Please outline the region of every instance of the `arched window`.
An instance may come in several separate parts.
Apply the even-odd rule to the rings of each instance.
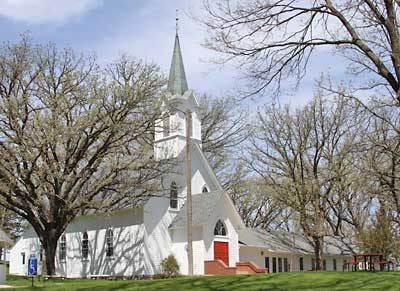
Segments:
[[[113,238],[113,233],[112,229],[108,229],[106,233],[106,257],[112,257],[114,253]]]
[[[226,228],[224,223],[220,220],[218,220],[215,226],[214,231],[214,235],[226,236],[227,234]]]
[[[208,189],[207,186],[203,186],[202,191],[202,193],[206,193],[210,191]]]
[[[172,182],[170,188],[170,208],[175,209],[179,208],[178,207],[178,195],[177,186],[175,182]]]
[[[84,232],[82,238],[82,258],[87,259],[88,257],[89,247],[89,243],[88,236],[87,232]]]
[[[62,235],[60,239],[59,246],[59,257],[60,261],[65,261],[66,259],[66,236],[64,235]]]
[[[168,137],[170,133],[170,116],[169,112],[165,112],[165,115],[163,119],[163,135],[164,137]]]

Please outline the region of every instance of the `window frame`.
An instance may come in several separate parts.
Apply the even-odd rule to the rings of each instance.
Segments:
[[[164,138],[169,137],[171,132],[170,119],[170,112],[168,111],[164,113],[166,114],[165,115],[162,120],[162,128],[163,136]]]
[[[209,189],[208,189],[207,185],[204,185],[202,188],[202,193],[209,193]]]
[[[279,273],[283,272],[283,268],[282,259],[281,257],[278,257],[278,271]]]
[[[277,259],[278,258],[274,257],[272,259],[272,268],[273,266],[272,271],[273,273],[277,273]]]
[[[112,228],[108,228],[106,231],[105,241],[106,247],[106,258],[113,258],[114,256],[114,234]]]
[[[214,232],[213,230],[214,236],[228,237],[228,234],[227,228],[224,222],[220,219],[218,219],[214,226]]]
[[[270,263],[270,259],[267,255],[264,259],[264,265],[266,266],[264,267],[268,269],[268,273],[270,273],[270,265],[269,267]]]
[[[177,210],[179,207],[178,194],[178,190],[177,183],[174,181],[172,181],[170,185],[170,195],[169,208],[175,210]]]
[[[304,271],[304,259],[305,258],[301,257],[299,259],[299,269],[300,271]]]
[[[82,259],[86,260],[88,259],[89,251],[89,240],[88,233],[85,231],[82,236],[81,251]]]
[[[64,234],[60,237],[59,246],[59,258],[61,262],[65,262],[66,260],[67,254],[66,256],[67,250],[67,244],[66,235]]]

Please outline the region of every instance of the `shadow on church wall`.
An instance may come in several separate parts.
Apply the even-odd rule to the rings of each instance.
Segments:
[[[89,275],[131,276],[144,274],[143,259],[143,211],[140,215],[129,213],[123,217],[109,217],[111,218],[103,217],[82,218],[80,223],[73,223],[69,228],[67,232],[67,252],[65,261],[60,261],[58,251],[56,261],[57,273],[64,276],[71,277],[85,277]],[[106,256],[106,232],[109,227],[113,230],[113,256],[109,257]],[[82,238],[85,231],[88,233],[89,246],[87,259],[83,258],[82,253]]]

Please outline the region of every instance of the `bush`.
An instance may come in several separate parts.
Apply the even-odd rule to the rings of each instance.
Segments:
[[[166,276],[166,277],[170,277],[179,275],[179,265],[174,255],[169,255],[168,257],[164,259],[161,263],[162,274]]]
[[[165,274],[157,273],[158,274],[154,274],[152,277],[152,279],[157,280],[162,279],[164,279],[168,278]]]

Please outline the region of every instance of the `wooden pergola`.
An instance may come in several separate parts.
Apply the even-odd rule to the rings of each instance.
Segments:
[[[390,266],[392,266],[393,271],[394,269],[394,265],[393,261],[385,259],[385,255],[381,253],[363,253],[361,254],[353,254],[353,261],[344,261],[343,270],[349,270],[350,266],[352,271],[357,271],[357,265],[361,265],[363,270],[366,271],[375,271],[375,265],[376,263],[379,267],[380,272],[381,271],[385,271],[384,270],[386,266],[388,271],[390,270]]]

